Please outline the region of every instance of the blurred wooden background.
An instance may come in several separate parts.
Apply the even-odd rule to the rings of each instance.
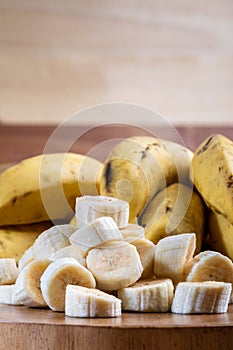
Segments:
[[[233,0],[227,0],[107,0],[80,0],[0,0],[0,120],[4,123],[58,123],[77,111],[90,105],[116,101],[136,103],[155,109],[164,115],[174,124],[233,124]]]

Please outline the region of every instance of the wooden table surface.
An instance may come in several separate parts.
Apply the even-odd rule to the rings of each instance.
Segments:
[[[149,314],[123,313],[122,317],[111,319],[81,319],[65,317],[63,313],[56,313],[46,309],[32,309],[24,307],[17,307],[0,305],[0,350],[10,350],[15,349],[20,350],[43,349],[54,350],[75,349],[82,350],[141,349],[196,349],[200,350],[233,349],[233,305],[230,305],[228,313],[215,315],[177,315],[169,313],[161,314]],[[48,139],[56,126],[33,127],[29,126],[21,127],[11,126],[0,126],[0,163],[11,163],[42,152]],[[98,144],[108,139],[118,137],[125,137],[142,133],[142,131],[132,127],[117,126],[93,129],[81,137],[74,145],[72,150],[85,153]],[[222,133],[233,140],[233,127],[190,128],[185,126],[176,128],[185,144],[194,150],[197,145],[212,133]],[[62,151],[63,141],[76,131],[68,128],[57,146],[59,151]],[[157,130],[158,136],[166,136],[166,130]],[[151,127],[151,132],[157,132]]]

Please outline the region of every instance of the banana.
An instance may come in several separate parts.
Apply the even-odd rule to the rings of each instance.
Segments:
[[[113,242],[108,242],[96,248],[90,250],[86,258],[87,267],[92,273],[96,280],[98,288],[104,291],[114,291],[126,287],[135,282],[140,278],[142,273],[143,269],[139,255],[135,247],[132,245],[124,241],[111,241]]]
[[[140,239],[139,239],[132,241],[131,240],[131,244],[135,246],[140,257],[143,269],[141,276],[142,279],[150,277],[153,275],[154,262],[155,246],[151,241],[144,238]]]
[[[120,230],[123,237],[126,241],[130,243],[136,240],[137,239],[141,238],[145,238],[145,229],[141,226],[137,224],[134,224],[130,223],[125,227],[121,229]]]
[[[39,236],[35,241],[32,247],[33,255],[35,259],[48,259],[51,255],[53,253],[60,249],[69,245],[70,245],[70,243],[69,239],[73,233],[77,230],[77,227],[68,224],[64,224],[62,225],[57,225],[53,226],[39,235]]]
[[[172,304],[171,311],[174,313],[184,314],[203,313],[226,313],[228,309],[228,305],[232,287],[230,283],[209,281],[207,282],[183,282],[178,284],[176,288],[174,298]]]
[[[0,285],[7,285],[14,284],[17,278],[18,274],[18,270],[17,268],[15,259],[11,258],[3,258],[1,259],[0,260]]]
[[[213,251],[204,251],[195,256],[186,266],[185,271],[185,280],[188,282],[216,281],[226,282],[229,283],[233,283],[233,264],[231,260],[225,256],[220,253]]]
[[[15,284],[15,298],[18,303],[24,305],[31,307],[43,307],[47,305],[43,298],[40,286],[40,278],[51,262],[50,260],[34,260],[29,263],[19,274]]]
[[[75,317],[117,317],[121,315],[121,300],[100,290],[94,289],[79,286],[71,285],[66,286],[65,307],[65,312],[66,316]]]
[[[41,288],[43,297],[49,307],[54,311],[65,311],[65,292],[67,284],[79,285],[90,288],[95,288],[96,283],[94,278],[90,271],[89,271],[76,260],[73,258],[60,258],[51,263],[45,271],[41,277]]]
[[[77,226],[76,217],[76,216],[75,214],[69,222],[69,224],[76,226]]]
[[[19,260],[18,263],[18,271],[21,272],[25,266],[31,262],[31,261],[35,260],[35,254],[34,256],[33,246],[32,246],[27,249]]]
[[[14,258],[17,263],[24,253],[34,242],[37,237],[45,230],[52,226],[52,222],[46,221],[48,222],[43,222],[39,223],[24,225],[8,226],[0,227],[0,258]]]
[[[193,257],[196,245],[195,244],[195,233],[191,234],[183,234],[166,237],[160,240],[156,246],[155,250],[154,261],[154,272],[157,277],[171,278],[174,284],[177,285],[180,281],[184,280],[185,273],[187,265]]]
[[[118,198],[129,202],[130,206],[130,222],[136,218],[141,213],[145,206],[155,194],[170,184],[181,180],[187,182],[192,155],[192,152],[179,144],[166,142],[153,137],[143,136],[138,136],[126,139],[114,147],[104,165],[100,185],[100,194]]]
[[[121,233],[114,220],[110,217],[99,217],[90,223],[85,225],[80,228],[74,233],[71,235],[70,240],[71,243],[78,246],[82,251],[85,256],[89,250],[99,245],[109,241],[116,240],[123,240],[123,237]]]
[[[0,174],[0,225],[6,225],[25,224],[50,220],[66,220],[72,215],[74,210],[76,197],[84,194],[97,195],[98,191],[102,164],[96,160],[80,154],[68,153],[56,153],[41,155],[26,159],[19,163],[9,168]]]
[[[122,289],[118,291],[118,296],[122,301],[122,309],[124,310],[144,312],[166,312],[170,311],[173,298],[173,291],[174,289],[172,281],[169,279],[144,279],[146,280],[141,280],[130,286]]]
[[[71,246],[67,246],[56,251],[48,258],[52,261],[58,260],[56,259],[67,257],[67,258],[71,257],[75,259],[82,265],[86,267],[86,260],[83,255],[83,253],[79,248],[77,245],[69,245]]]
[[[91,196],[85,195],[87,196],[80,197],[76,199],[76,206],[75,210],[76,214],[76,223],[79,228],[85,225],[90,223],[96,219],[104,216],[108,216],[112,218],[116,223],[119,228],[127,226],[129,217],[129,206],[128,202],[115,198],[104,196]]]
[[[210,237],[210,248],[221,253],[227,256],[233,261],[233,225],[222,215],[215,212],[210,211],[209,215],[208,224],[209,231]]]
[[[15,285],[13,284],[11,285],[0,285],[0,304],[15,305],[20,305],[20,303],[16,300],[15,295]]]
[[[194,184],[210,209],[221,214],[226,217],[229,222],[233,225],[233,146],[233,142],[222,135],[217,134],[210,137],[199,146],[195,152],[192,162],[192,166],[191,177]]]
[[[160,239],[167,236],[185,233],[189,233],[196,232],[196,253],[200,252],[203,238],[205,219],[205,209],[204,204],[199,194],[194,191],[190,188],[182,184],[174,183],[163,190],[153,198],[139,218],[139,224],[145,228],[145,234],[146,238],[157,244]]]

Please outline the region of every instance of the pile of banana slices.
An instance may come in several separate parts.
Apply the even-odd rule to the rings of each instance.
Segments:
[[[143,227],[135,223],[129,223],[129,206],[128,202],[115,198],[106,196],[93,196],[87,195],[76,199],[76,209],[75,224],[56,225],[44,231],[25,252],[17,264],[13,258],[0,258],[0,303],[15,305],[25,305],[31,307],[48,307],[54,311],[65,312],[65,316],[76,317],[115,317],[120,316],[123,310],[142,312],[172,312],[180,314],[203,313],[227,313],[229,303],[233,301],[232,293],[233,265],[230,259],[220,253],[212,251],[204,251],[194,256],[196,245],[196,235],[192,233],[172,235],[161,239],[156,245],[146,238]]]

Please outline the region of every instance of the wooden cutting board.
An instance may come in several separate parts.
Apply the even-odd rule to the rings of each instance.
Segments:
[[[233,348],[233,305],[229,305],[228,313],[223,314],[189,315],[180,315],[169,313],[123,313],[121,317],[115,318],[101,318],[91,319],[66,317],[63,313],[54,312],[47,309],[34,309],[21,306],[14,306],[0,305],[0,350],[10,350],[14,349],[21,350],[35,350],[40,349],[53,350],[67,350],[71,349],[84,350],[139,349],[180,349],[190,349],[207,350],[220,349],[224,350]]]

